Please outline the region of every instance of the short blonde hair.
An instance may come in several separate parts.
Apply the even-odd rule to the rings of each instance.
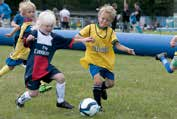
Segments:
[[[109,15],[110,13],[111,19],[112,22],[116,16],[116,11],[111,5],[105,4],[107,5],[102,6],[99,11],[98,13],[98,17],[99,16],[104,12],[108,13]]]
[[[29,1],[25,2],[23,2],[19,4],[20,9],[19,10],[24,13],[29,9],[31,9],[31,8],[35,10],[36,10],[36,8],[35,4]]]
[[[42,12],[41,12],[38,17],[37,22],[37,24],[40,28],[41,25],[51,25],[55,26],[56,24],[56,18],[54,14],[51,10],[47,10]]]

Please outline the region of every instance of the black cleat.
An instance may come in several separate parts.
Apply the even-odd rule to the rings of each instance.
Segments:
[[[160,60],[161,57],[165,57],[166,58],[167,57],[167,53],[166,52],[162,52],[162,53],[156,55],[156,60]]]
[[[104,108],[101,106],[100,107],[98,112],[105,112]]]
[[[75,107],[73,106],[67,102],[65,101],[61,103],[58,103],[57,101],[56,105],[57,107],[69,109],[73,109]]]
[[[24,106],[25,105],[18,102],[19,97],[18,97],[15,102],[17,106],[17,108],[23,108]]]
[[[107,93],[105,88],[103,91],[102,89],[102,92],[101,97],[105,100],[107,100]]]

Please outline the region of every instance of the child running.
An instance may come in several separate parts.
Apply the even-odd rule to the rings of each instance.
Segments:
[[[52,32],[53,29],[56,23],[56,19],[54,14],[51,11],[47,10],[48,11],[41,12],[38,18],[37,23],[37,29],[33,31],[32,32],[25,41],[25,46],[31,48],[30,53],[27,61],[27,65],[25,75],[25,84],[28,90],[18,97],[16,101],[17,106],[21,108],[22,107],[24,106],[25,102],[37,96],[39,91],[38,91],[40,84],[40,80],[42,80],[49,83],[53,80],[56,80],[56,91],[57,99],[56,106],[59,108],[73,109],[74,106],[73,106],[67,102],[64,98],[65,94],[65,78],[63,73],[50,63],[56,50],[59,49],[64,48],[68,48],[72,42],[72,40],[67,39]]]
[[[116,12],[114,8],[113,7],[109,5],[105,5],[99,10],[98,15],[98,23],[96,24],[91,24],[82,29],[75,37],[75,41],[82,41],[86,44],[86,48],[85,57],[80,60],[81,65],[85,68],[89,69],[89,70],[94,82],[93,87],[93,95],[95,100],[96,100],[100,107],[100,111],[104,111],[101,102],[101,97],[105,100],[107,100],[107,96],[106,89],[110,88],[114,86],[114,75],[113,71],[115,59],[115,54],[113,48],[113,46],[122,51],[126,52],[130,54],[135,55],[135,54],[134,50],[124,46],[120,44],[117,38],[115,33],[110,26],[110,25],[115,17],[116,16]],[[102,81],[101,78],[105,78],[105,81]],[[86,43],[83,41],[91,41]]]
[[[173,73],[177,68],[177,52],[175,52],[174,56],[171,62],[171,64],[167,59],[167,53],[166,52],[162,52],[162,53],[156,55],[156,60],[160,60],[168,73]],[[175,36],[171,39],[170,44],[170,46],[173,47],[175,47],[177,42],[177,36]]]
[[[30,17],[34,17],[34,14],[30,16],[28,16],[28,9],[31,9],[27,7],[25,7],[29,4],[31,4],[31,2],[27,3],[29,2],[21,2],[19,5],[19,12],[21,12],[16,15],[15,16],[12,22],[11,23],[11,24],[14,28],[12,32],[5,35],[8,37],[12,37],[15,33],[14,42],[14,48],[16,48],[14,52],[12,54],[6,61],[7,66],[6,64],[0,71],[0,77],[10,71],[14,69],[15,67],[16,66],[22,64],[26,64],[26,59],[27,57],[24,57],[26,58],[20,56],[21,57],[17,57],[17,54],[23,53],[19,51],[22,49],[20,48],[19,47],[22,47],[19,45],[23,45],[23,41],[21,40],[19,40],[18,47],[15,47],[17,46],[16,45],[19,38],[22,39],[20,38],[22,38],[24,34],[28,34],[27,32],[30,32],[31,25],[32,21],[28,21],[27,19],[32,19],[30,20],[34,19]],[[47,91],[53,88],[51,87],[53,86],[48,85],[42,81],[41,80],[41,85],[39,89],[40,92],[42,93]],[[28,26],[27,29],[23,35],[23,33],[22,33],[20,37],[19,36],[20,34],[20,30],[22,26],[23,22],[24,24],[23,27],[23,31],[22,29],[21,32],[24,32],[25,28],[25,24],[27,24],[29,24],[29,28]],[[25,56],[28,56],[29,49],[27,47],[27,49],[25,48],[22,46],[24,50],[25,54]],[[25,23],[24,22],[24,17],[26,21],[25,22]],[[12,55],[15,54],[16,54],[16,56]],[[26,52],[25,50],[26,49]]]

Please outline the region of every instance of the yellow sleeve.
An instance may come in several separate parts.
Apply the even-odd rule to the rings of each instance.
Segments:
[[[83,37],[89,37],[90,35],[90,33],[91,25],[87,25],[87,26],[80,30],[79,35]]]
[[[116,35],[116,32],[113,31],[111,38],[112,45],[113,44],[115,44],[116,42],[120,42],[119,41]]]

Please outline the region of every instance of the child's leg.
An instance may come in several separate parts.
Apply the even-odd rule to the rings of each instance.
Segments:
[[[38,94],[38,90],[34,90],[32,91],[27,91],[25,92],[16,99],[16,103],[19,108],[24,107],[24,103],[29,100],[33,97],[36,97]]]
[[[51,78],[54,79],[57,81],[56,86],[56,92],[57,98],[57,102],[56,106],[59,107],[69,109],[71,109],[75,107],[73,106],[66,101],[65,102],[64,96],[65,98],[65,82],[64,75],[62,73],[58,73],[56,74]]]
[[[35,81],[31,79],[26,79],[25,82],[26,86],[28,89],[29,90],[25,92],[16,99],[16,104],[19,108],[24,107],[24,103],[29,100],[33,97],[39,96],[38,95],[39,92],[38,89],[40,85],[40,80],[35,80]]]
[[[167,71],[169,73],[173,73],[173,71],[170,66],[170,62],[166,59],[166,53],[161,53],[157,55],[156,54],[156,59],[161,61],[163,65]]]
[[[100,107],[102,107],[101,101],[102,89],[102,83],[100,74],[99,73],[94,76],[94,80],[93,93],[94,98]],[[100,83],[96,82],[97,81],[98,81],[99,79]]]
[[[105,78],[105,80],[102,84],[102,98],[105,100],[107,100],[107,96],[106,89],[109,88],[113,87],[114,85],[114,73],[109,71],[110,70],[104,69],[100,71],[100,75],[104,78]]]
[[[0,77],[7,73],[15,67],[10,67],[7,65],[6,65],[4,66],[0,69]]]

